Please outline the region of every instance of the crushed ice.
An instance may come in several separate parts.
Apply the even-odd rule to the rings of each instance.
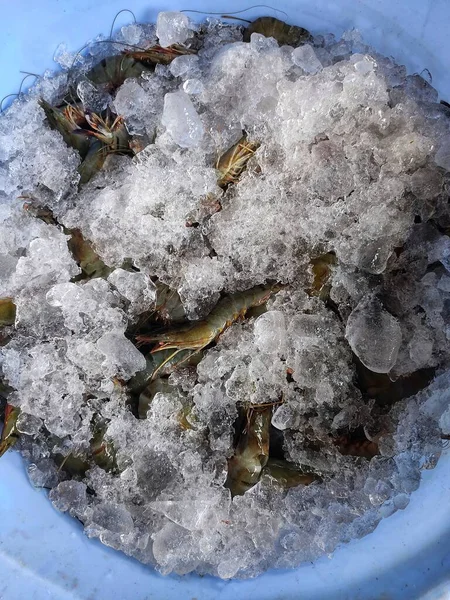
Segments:
[[[291,567],[333,551],[338,544],[371,533],[380,519],[406,507],[420,480],[420,469],[435,464],[441,449],[439,424],[449,434],[450,300],[450,217],[448,201],[450,120],[431,86],[364,44],[358,32],[347,32],[341,40],[320,36],[294,50],[256,33],[244,44],[241,28],[208,21],[198,33],[199,52],[125,81],[112,98],[81,79],[77,92],[88,107],[110,104],[144,148],[134,158],[111,156],[101,172],[77,193],[79,157],[46,122],[38,97],[56,103],[64,92],[64,74],[41,79],[26,97],[17,100],[0,120],[0,251],[1,297],[13,297],[17,308],[14,336],[1,349],[2,376],[13,389],[8,401],[20,409],[21,451],[29,461],[29,476],[35,485],[50,487],[53,505],[83,521],[87,534],[167,573],[211,573],[223,578],[255,576],[270,567]],[[221,296],[273,281],[287,285],[268,302],[267,311],[230,326],[196,366],[176,370],[148,404],[140,420],[129,409],[126,382],[147,366],[130,333],[143,314],[154,308],[157,279],[179,291],[188,319],[204,318]],[[226,486],[228,459],[234,454],[234,430],[240,404],[273,402],[272,433],[288,461],[320,476],[318,481],[285,489],[268,470],[244,495],[231,496]],[[80,269],[69,251],[65,232],[26,213],[19,197],[30,197],[52,210],[61,226],[80,229],[112,271],[107,279],[78,280]],[[241,138],[243,129],[260,146],[237,184],[224,191],[217,185],[216,158]],[[184,13],[160,13],[155,30],[162,47],[191,42],[196,28]],[[307,292],[314,283],[310,260],[328,253],[336,255],[327,301]],[[76,460],[90,451],[94,421],[102,428],[106,467],[96,464],[76,475]],[[367,443],[377,444],[380,452],[369,460],[346,453],[343,432],[362,430]],[[429,387],[390,406],[377,401],[387,397],[383,385],[405,398],[414,373],[439,374]],[[120,31],[116,41],[131,44],[155,43],[154,27],[133,25]],[[61,46],[56,58],[65,69],[79,67],[80,58]],[[93,44],[85,61],[102,56],[103,46]]]

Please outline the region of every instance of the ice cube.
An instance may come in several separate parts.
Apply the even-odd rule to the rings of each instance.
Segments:
[[[167,47],[174,44],[183,44],[190,35],[191,34],[192,26],[190,20],[186,14],[180,12],[170,11],[165,12],[160,12],[157,17],[156,34],[159,40],[159,44],[163,47]]]
[[[82,102],[85,109],[99,114],[107,108],[112,99],[110,95],[102,91],[89,81],[87,80],[81,80],[77,86],[77,94]]]
[[[176,143],[183,148],[191,148],[199,145],[204,135],[204,128],[201,120],[192,102],[187,94],[183,90],[166,94],[164,101],[164,108],[161,122],[166,128],[168,132]]]
[[[106,333],[99,338],[96,345],[105,358],[102,364],[106,378],[116,375],[128,379],[137,372],[144,369],[146,365],[145,357],[135,346],[132,342],[127,339],[121,331],[112,331]]]
[[[28,435],[33,436],[38,434],[42,426],[42,420],[38,417],[34,415],[28,414],[24,412],[21,412],[18,417],[16,425],[17,429],[20,433]]]
[[[103,502],[95,507],[92,514],[92,520],[95,525],[99,526],[111,532],[116,533],[124,534],[128,533],[134,529],[134,525],[132,517],[128,510],[122,505],[109,502]]]
[[[353,351],[356,355],[367,368],[377,373],[388,373],[395,364],[402,339],[401,329],[398,320],[386,311],[379,300],[373,297],[361,301],[351,313],[347,322],[345,335]]]
[[[58,480],[58,472],[55,463],[50,458],[42,458],[34,463],[30,463],[27,468],[27,474],[32,484],[36,487],[42,487],[51,488],[55,486]]]
[[[191,78],[184,81],[183,85],[183,89],[187,94],[192,95],[196,95],[201,94],[204,90],[204,85],[200,79],[195,78]]]
[[[199,60],[198,56],[194,55],[182,55],[175,58],[170,64],[169,69],[174,77],[190,77],[195,76],[198,72],[198,64]]]
[[[261,351],[270,354],[283,354],[286,347],[286,327],[284,314],[279,311],[270,311],[258,317],[255,322],[254,329],[255,342]]]
[[[300,46],[292,51],[292,59],[294,64],[302,68],[306,73],[310,74],[314,74],[318,72],[323,68],[321,63],[317,57],[312,46],[309,44],[305,44]]]
[[[153,305],[156,299],[156,286],[143,272],[133,272],[118,268],[109,275],[108,280],[119,292],[124,297],[130,301],[134,312],[138,314],[147,310]]]
[[[73,480],[71,481],[64,481],[50,491],[49,497],[56,509],[62,512],[66,512],[70,509],[78,510],[82,510],[87,504],[86,486],[84,483]]]

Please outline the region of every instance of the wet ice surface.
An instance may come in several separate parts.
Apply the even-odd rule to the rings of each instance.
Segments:
[[[450,322],[450,222],[448,188],[450,121],[432,86],[365,46],[357,32],[347,32],[341,40],[320,36],[300,48],[280,47],[274,40],[254,33],[250,43],[243,43],[241,29],[210,21],[195,40],[199,51],[125,81],[111,97],[80,82],[78,90],[85,104],[110,102],[143,149],[133,158],[111,155],[98,175],[77,192],[79,157],[46,122],[38,97],[57,103],[65,94],[65,75],[43,78],[27,96],[19,100],[0,118],[0,297],[12,297],[17,307],[16,331],[1,350],[2,375],[13,391],[8,401],[22,409],[17,424],[32,483],[50,488],[54,506],[82,520],[89,535],[167,573],[211,573],[223,578],[255,576],[270,567],[291,567],[332,552],[338,544],[369,534],[381,519],[406,506],[420,481],[420,469],[433,467],[441,451],[440,429],[449,434],[448,385]],[[163,380],[138,420],[126,383],[147,364],[143,353],[133,344],[136,325],[154,310],[158,279],[179,292],[188,319],[204,318],[224,293],[229,294],[276,281],[286,285],[267,302],[266,310],[234,324],[200,357],[198,367],[185,365]],[[232,498],[227,486],[227,462],[236,450],[235,427],[243,406],[272,403],[271,446],[293,465],[318,477],[312,484],[286,488],[265,467],[255,486]],[[56,225],[43,223],[22,207],[27,198],[51,209],[61,225],[81,231],[112,271],[106,279],[79,280],[80,269],[67,247],[68,234]],[[243,129],[258,148],[238,182],[225,191],[218,186],[216,159],[241,138]],[[162,46],[193,42],[193,25],[182,13],[160,13],[155,31]],[[145,45],[156,43],[154,27],[133,25],[119,31],[118,42]],[[311,259],[332,252],[336,263],[323,290],[314,283]],[[348,438],[353,431],[380,450],[372,459],[352,456]],[[435,371],[436,379],[420,393],[408,383],[418,373]],[[65,70],[82,61],[62,46],[56,57]],[[89,48],[85,70],[112,49],[95,44]]]

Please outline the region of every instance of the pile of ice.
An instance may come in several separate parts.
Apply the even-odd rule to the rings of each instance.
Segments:
[[[333,551],[338,544],[372,532],[381,518],[407,506],[410,494],[419,486],[421,468],[435,464],[441,450],[440,432],[450,433],[448,410],[450,351],[450,219],[448,192],[450,161],[450,119],[432,86],[366,46],[355,31],[338,40],[328,34],[294,50],[256,33],[244,44],[240,28],[209,20],[200,30],[179,12],[160,14],[155,31],[161,45],[192,43],[199,51],[124,83],[114,97],[100,98],[123,116],[130,132],[145,146],[135,157],[111,156],[95,179],[77,191],[79,158],[47,124],[38,97],[56,103],[65,93],[66,73],[41,79],[26,97],[18,99],[0,119],[0,297],[13,297],[18,311],[13,337],[1,350],[2,376],[14,390],[8,401],[20,408],[21,451],[29,459],[32,482],[50,488],[53,504],[83,521],[87,534],[167,573],[212,573],[223,578],[255,576],[270,567],[289,567]],[[268,302],[267,312],[232,325],[204,355],[196,370],[181,369],[170,376],[168,389],[155,395],[145,419],[137,419],[129,409],[126,382],[146,365],[129,332],[139,316],[154,307],[156,277],[179,292],[189,319],[204,318],[221,295],[275,281],[288,285]],[[287,459],[320,475],[320,482],[284,490],[266,475],[244,495],[232,498],[226,486],[227,458],[233,455],[234,427],[240,403],[278,402],[271,424]],[[68,235],[25,212],[21,195],[50,208],[63,226],[79,228],[113,272],[107,280],[73,281],[81,271],[67,248]],[[427,389],[390,407],[380,406],[357,386],[355,358],[370,372],[404,380],[421,369],[435,370],[437,376]],[[117,469],[109,471],[96,466],[72,480],[51,458],[80,456],[89,451],[93,420],[103,422],[106,442],[114,447]],[[58,55],[62,67],[83,70],[124,43],[144,45],[157,42],[153,27],[134,25],[120,31],[116,44],[93,44],[85,60],[60,48]],[[237,184],[224,191],[217,185],[216,159],[243,135],[261,145]],[[370,460],[341,455],[334,441],[342,432],[359,429],[379,444],[380,454]],[[328,303],[306,293],[312,284],[311,259],[328,252],[337,256]],[[180,412],[189,406],[189,427],[180,426]],[[85,103],[95,101],[85,90]]]

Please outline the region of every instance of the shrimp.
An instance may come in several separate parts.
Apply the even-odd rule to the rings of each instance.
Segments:
[[[229,184],[237,182],[239,177],[245,169],[248,162],[259,146],[259,143],[249,142],[245,133],[237,143],[224,153],[218,160],[216,164],[216,168],[220,174],[218,181],[219,187],[226,188]]]
[[[108,111],[104,118],[97,114],[86,112],[85,117],[90,129],[78,129],[73,133],[95,137],[106,145],[110,151],[125,153],[131,152],[129,145],[130,137],[126,128],[123,117],[119,116],[115,116]]]
[[[249,308],[263,304],[275,293],[279,290],[281,286],[264,287],[258,286],[247,291],[228,296],[221,300],[205,320],[198,321],[178,329],[171,330],[164,334],[156,335],[142,335],[136,337],[137,343],[157,342],[157,346],[150,352],[155,353],[174,348],[174,354],[168,358],[166,362],[179,353],[185,350],[190,350],[195,353],[203,349],[218,338],[222,332],[234,322],[243,317]]]
[[[156,45],[140,51],[126,49],[121,52],[127,57],[130,57],[137,61],[152,65],[160,64],[167,65],[171,63],[176,58],[183,55],[196,54],[196,50],[189,49],[177,44],[174,44],[168,47],[163,47]]]
[[[82,103],[74,106],[69,104],[62,108],[62,114],[66,117],[67,121],[71,124],[74,130],[78,128],[84,128],[87,124],[86,115]]]
[[[185,320],[185,311],[179,295],[177,291],[172,289],[162,282],[158,281],[156,284],[156,299],[155,312],[157,313],[158,317],[167,322],[179,322]]]
[[[14,325],[15,321],[16,313],[16,306],[11,298],[0,298],[0,327],[8,326],[10,325]]]
[[[301,27],[290,25],[278,19],[271,17],[260,17],[254,21],[245,29],[243,37],[243,42],[250,42],[252,33],[258,33],[268,37],[272,37],[281,45],[287,45],[296,47],[311,40],[312,36],[307,30]]]
[[[64,228],[64,232],[72,237],[67,242],[70,251],[74,259],[81,268],[82,273],[74,279],[78,281],[82,279],[103,278],[107,278],[109,274],[113,271],[113,268],[107,266],[95,251],[91,243],[85,239],[79,229],[70,229]]]
[[[20,413],[19,409],[7,403],[5,408],[4,425],[0,440],[0,457],[17,442],[19,435],[16,425],[17,419]]]
[[[41,98],[39,102],[46,115],[50,127],[61,134],[66,144],[79,152],[82,161],[78,169],[80,176],[80,186],[88,182],[102,167],[108,154],[115,152],[123,154],[133,154],[130,144],[131,138],[126,128],[123,117],[114,115],[108,109],[104,117],[100,115],[86,111],[79,106],[67,106],[63,109],[52,106]]]
[[[133,394],[140,394],[151,382],[155,380],[157,375],[163,376],[168,375],[179,366],[196,366],[202,357],[201,353],[196,353],[194,357],[189,350],[182,351],[174,356],[173,350],[169,349],[155,354],[149,353],[146,357],[146,365],[145,369],[135,374],[129,381],[127,385],[129,391]]]
[[[107,157],[106,147],[100,140],[96,139],[91,144],[88,153],[77,169],[80,176],[79,187],[85,184],[99,171],[100,171]]]
[[[262,476],[266,476],[276,481],[283,488],[287,489],[301,485],[308,485],[317,479],[316,475],[308,472],[304,472],[296,465],[285,460],[269,458],[268,462],[262,471]]]
[[[311,262],[311,268],[314,278],[312,287],[309,291],[310,295],[319,297],[321,300],[325,300],[329,297],[329,293],[331,288],[329,282],[333,269],[337,262],[335,254],[331,252],[325,254],[312,259]]]
[[[121,86],[127,78],[139,78],[144,71],[148,71],[147,67],[130,56],[120,54],[104,58],[91,69],[85,76],[95,84],[106,86],[106,91],[113,92]]]
[[[369,460],[380,453],[378,443],[368,439],[356,440],[349,436],[344,436],[337,437],[333,442],[337,447],[340,453],[345,456],[352,456],[365,458]]]
[[[89,446],[89,451],[85,452],[81,455],[69,453],[65,456],[59,453],[53,456],[55,462],[58,466],[58,472],[63,470],[72,476],[84,477],[87,471],[94,464],[107,472],[118,473],[118,468],[116,458],[116,451],[111,440],[105,440],[105,424],[95,426]]]
[[[43,99],[39,99],[39,104],[44,111],[50,128],[59,132],[67,145],[77,150],[82,158],[86,157],[89,151],[90,143],[88,136],[84,134],[80,134],[81,130],[74,119],[72,114],[67,112],[67,109],[62,110],[52,106]]]
[[[99,278],[106,278],[112,272],[113,268],[107,266],[95,251],[93,245],[87,240],[83,236],[79,229],[70,229],[59,224],[53,213],[49,208],[40,206],[36,203],[35,199],[29,196],[20,196],[19,198],[28,198],[32,201],[24,203],[23,208],[30,215],[41,220],[46,223],[60,227],[66,235],[71,236],[67,243],[70,251],[75,261],[79,266],[82,272],[80,275],[74,277],[71,281],[78,281],[86,279]],[[1,299],[0,301],[0,326],[1,324]]]
[[[98,430],[93,436],[90,442],[90,448],[93,460],[96,465],[108,472],[112,472],[117,471],[116,452],[114,447],[111,441],[105,441],[104,436],[104,430]]]
[[[247,410],[246,424],[239,438],[237,446],[234,454],[228,461],[228,477],[225,485],[229,488],[233,496],[238,495],[242,495],[256,484],[259,480],[263,469],[267,464],[269,457],[269,445],[270,437],[269,433],[272,414],[272,405],[266,406],[261,407],[256,406],[252,407]]]

